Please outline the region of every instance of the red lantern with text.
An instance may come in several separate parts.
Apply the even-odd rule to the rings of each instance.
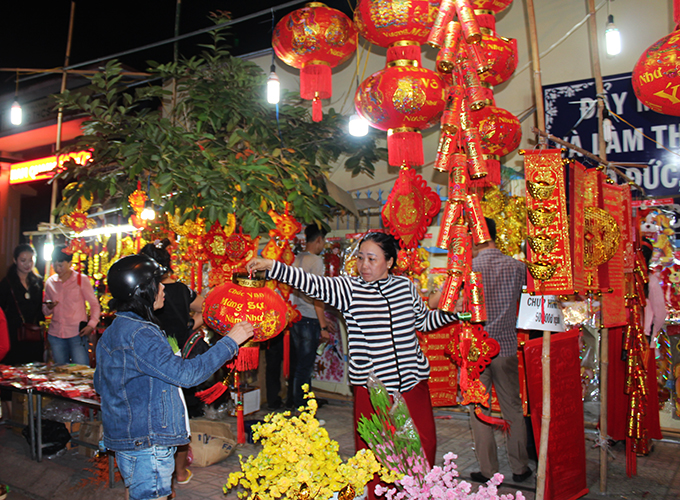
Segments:
[[[505,109],[496,107],[492,90],[484,89],[487,105],[479,110],[470,113],[471,122],[479,128],[480,142],[487,164],[488,175],[482,179],[485,185],[499,185],[501,181],[499,158],[513,151],[519,146],[521,139],[521,125],[517,117]]]
[[[396,60],[389,63],[385,69],[375,73],[362,82],[355,95],[355,107],[358,113],[375,128],[388,132],[388,164],[395,166],[420,166],[425,162],[420,131],[437,123],[445,104],[445,84],[435,72],[418,66],[416,61],[408,60]]]
[[[411,0],[407,2],[395,0],[359,0],[354,13],[354,22],[362,36],[372,43],[389,49],[387,57],[388,62],[395,59],[404,58],[420,60],[420,45],[425,44],[438,12],[438,8],[427,0]]]
[[[517,40],[501,37],[496,34],[493,28],[489,28],[481,27],[482,39],[481,45],[483,56],[489,69],[479,75],[480,80],[491,85],[497,85],[508,80],[514,72],[517,66]]]
[[[352,21],[343,13],[318,2],[313,2],[283,17],[276,25],[272,40],[272,45],[277,56],[285,63],[300,70],[300,94],[302,98],[313,101],[313,120],[318,122],[322,119],[320,99],[326,99],[332,96],[332,69],[347,60],[356,49],[357,37]]]
[[[678,91],[680,84],[680,73],[678,69],[678,62],[680,58],[680,30],[677,30],[661,39],[648,48],[642,55],[634,67],[632,75],[632,81],[634,93],[640,101],[654,111],[667,115],[680,116],[680,95]]]

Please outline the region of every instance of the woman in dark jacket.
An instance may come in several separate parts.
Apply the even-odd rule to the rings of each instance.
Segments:
[[[18,341],[17,333],[23,323],[37,324],[45,320],[42,312],[43,290],[43,279],[34,271],[35,265],[35,249],[27,244],[21,244],[15,248],[13,254],[14,262],[8,271],[6,276],[0,283],[0,305],[6,317],[10,340],[10,350],[2,363],[13,365],[43,361],[44,341]]]

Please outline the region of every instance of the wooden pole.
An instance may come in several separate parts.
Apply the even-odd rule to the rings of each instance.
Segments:
[[[536,494],[536,500],[543,500],[545,493],[547,456],[551,415],[550,397],[551,393],[550,366],[550,332],[544,330],[542,348],[542,409],[540,439],[538,459]],[[545,130],[545,113],[541,79],[540,58],[535,14],[533,0],[527,0],[527,10],[529,22],[531,56],[532,58],[533,80],[537,115],[536,121],[539,130]],[[545,147],[547,142],[543,136],[539,135],[539,147]]]
[[[608,345],[608,329],[601,325],[600,344],[600,440],[602,444],[600,448],[600,493],[606,493],[608,469],[607,456],[607,449],[603,441],[607,439],[608,433],[607,425]],[[604,101],[605,95],[600,65],[598,36],[594,0],[587,0],[588,4],[589,17],[588,21],[589,27],[591,63],[596,86],[597,98],[598,126],[598,154],[606,163],[606,145],[603,130]]]
[[[69,66],[72,39],[74,22],[75,0],[71,0],[71,4],[70,17],[64,67],[65,68]],[[52,188],[50,210],[50,225],[55,224],[55,217],[54,212],[56,208],[58,192],[58,183],[56,179],[52,179]],[[63,118],[63,108],[60,107],[58,111],[57,122],[57,134],[55,148],[56,152],[60,151],[61,145],[62,128]],[[61,94],[66,90],[67,71],[62,71]]]

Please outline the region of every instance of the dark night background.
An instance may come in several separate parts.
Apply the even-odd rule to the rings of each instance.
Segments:
[[[76,0],[74,26],[70,64],[78,64],[174,37],[176,0],[118,0],[114,2],[103,0]],[[2,32],[3,48],[0,58],[0,68],[56,68],[64,65],[71,4],[71,0],[46,0],[30,1],[2,0],[0,4],[0,16],[3,26]],[[236,1],[196,0],[183,0],[181,4],[179,35],[212,26],[209,13],[221,10],[231,12],[233,20],[290,2],[271,0],[240,0]],[[272,13],[267,14],[245,22],[240,22],[230,27],[233,37],[230,41],[233,54],[238,55],[271,48]],[[146,61],[169,62],[173,56],[173,43],[119,58],[128,66],[141,71],[147,68]],[[179,41],[180,55],[190,56],[198,52],[197,44],[210,41],[209,35],[203,34]],[[14,91],[15,73],[0,73],[0,94]],[[329,6],[341,10],[351,17],[350,0],[332,0],[325,3]],[[304,6],[305,2],[301,1],[286,8],[274,11],[275,23],[287,13]]]

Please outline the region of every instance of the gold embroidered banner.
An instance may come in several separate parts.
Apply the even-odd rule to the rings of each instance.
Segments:
[[[582,164],[576,161],[571,161],[569,169],[569,193],[571,252],[573,271],[573,276],[574,294],[585,292],[585,276],[583,263],[584,261],[584,220],[586,169]]]
[[[602,295],[602,320],[604,327],[610,328],[627,324],[627,319],[624,296],[625,292],[624,261],[625,242],[619,238],[619,243],[613,257],[600,267],[606,267],[609,281],[609,290]],[[615,220],[621,235],[628,232],[625,226],[626,220],[624,212],[626,208],[625,197],[625,188],[629,186],[621,186],[605,183],[602,187],[604,210]]]
[[[527,187],[527,231],[528,235],[527,260],[527,291],[546,295],[573,294],[574,288],[569,231],[569,220],[567,215],[566,198],[565,168],[561,150],[557,149],[524,151],[525,176]]]

